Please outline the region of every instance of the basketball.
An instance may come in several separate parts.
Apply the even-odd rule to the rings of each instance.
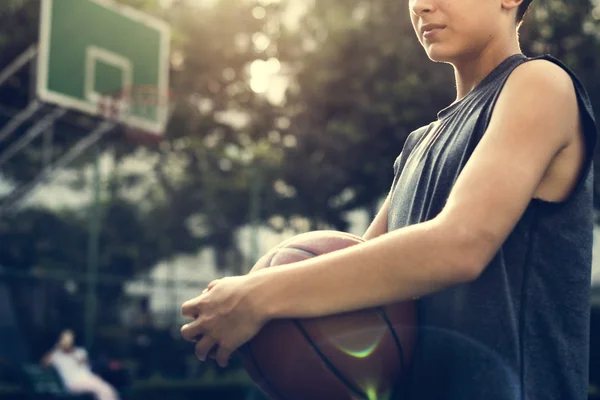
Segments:
[[[401,392],[411,361],[416,331],[416,312],[414,302],[408,301],[390,305],[319,318],[271,321],[250,341],[240,349],[243,365],[254,382],[273,400],[301,400],[402,399]],[[254,270],[265,268],[279,267],[364,242],[362,238],[347,233],[332,231],[316,231],[298,235],[278,245],[259,260]]]

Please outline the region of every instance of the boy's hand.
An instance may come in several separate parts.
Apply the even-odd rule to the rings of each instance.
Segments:
[[[201,361],[205,361],[212,349],[216,347],[216,360],[221,367],[225,367],[232,353],[257,334],[267,321],[266,313],[262,312],[255,304],[250,294],[252,285],[249,275],[245,276],[229,277],[211,282],[201,295],[184,303],[182,307],[182,314],[186,317],[195,319],[181,328],[182,336],[189,341],[196,342],[196,355]]]

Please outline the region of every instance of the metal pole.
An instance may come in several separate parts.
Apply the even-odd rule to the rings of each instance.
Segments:
[[[100,222],[100,183],[101,179],[100,170],[100,150],[97,142],[93,144],[95,155],[93,182],[93,195],[92,204],[90,209],[89,230],[88,257],[88,288],[85,307],[86,313],[85,338],[86,349],[91,350],[93,345],[96,319],[97,293],[98,254],[99,250]]]
[[[38,50],[36,45],[32,45],[22,53],[10,64],[0,72],[0,85],[4,84],[10,77],[25,65],[37,55]]]
[[[9,211],[13,211],[18,208],[17,202],[32,194],[39,184],[43,182],[51,176],[55,172],[68,165],[84,151],[101,138],[105,134],[111,130],[116,126],[116,122],[104,122],[97,127],[92,133],[75,144],[66,154],[56,161],[50,166],[46,168],[32,181],[23,186],[16,188],[8,195],[0,206],[0,215]]]
[[[21,111],[10,120],[0,131],[0,142],[5,140],[17,129],[27,120],[33,116],[42,106],[40,102],[34,99],[27,107]]]
[[[260,167],[254,166],[252,172],[252,177],[250,199],[250,218],[251,224],[250,247],[250,251],[249,264],[246,272],[249,272],[259,258],[260,257],[259,250],[259,226],[261,202],[262,184],[262,171]]]
[[[45,116],[32,127],[15,143],[3,153],[0,156],[0,165],[3,164],[25,147],[38,136],[53,125],[54,122],[66,114],[67,110],[62,108],[58,108]]]
[[[178,297],[177,295],[179,286],[178,279],[177,263],[173,262],[171,265],[171,275],[170,279],[171,281],[170,285],[171,306],[171,310],[176,310],[175,312],[171,311],[172,321],[171,319],[172,326],[176,326],[178,322],[179,312],[176,311],[179,310],[180,304],[178,304]]]
[[[51,171],[52,167],[53,145],[54,125],[52,125],[45,131],[43,139],[44,139],[43,144],[43,159],[42,161],[43,165],[43,169],[49,168]]]

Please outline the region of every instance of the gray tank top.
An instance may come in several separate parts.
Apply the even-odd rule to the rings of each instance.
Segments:
[[[585,135],[587,153],[584,170],[574,191],[565,202],[553,203],[533,199],[515,228],[480,277],[474,282],[453,287],[418,300],[419,334],[409,387],[412,400],[587,400],[588,379],[590,299],[593,217],[593,189],[592,162],[596,140],[596,128],[589,98],[578,78],[560,61],[550,56],[528,58],[519,54],[510,57],[493,70],[471,93],[438,114],[438,122],[411,132],[394,166],[394,177],[387,225],[390,231],[432,219],[441,211],[456,180],[488,126],[495,103],[510,73],[519,65],[532,59],[544,59],[555,63],[570,73],[576,89]]]

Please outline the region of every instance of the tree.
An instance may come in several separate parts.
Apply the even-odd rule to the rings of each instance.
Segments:
[[[289,57],[295,71],[295,81],[287,96],[286,110],[291,122],[289,132],[297,138],[298,146],[288,150],[284,159],[284,175],[287,182],[295,189],[294,212],[334,226],[339,229],[345,229],[344,212],[360,208],[369,208],[373,217],[376,204],[389,189],[393,175],[392,166],[410,132],[434,119],[438,110],[450,103],[453,96],[450,69],[430,63],[416,39],[405,4],[397,2],[331,1],[326,3],[316,2],[303,19],[299,32],[288,40],[284,54]],[[307,43],[315,50],[306,52]]]

